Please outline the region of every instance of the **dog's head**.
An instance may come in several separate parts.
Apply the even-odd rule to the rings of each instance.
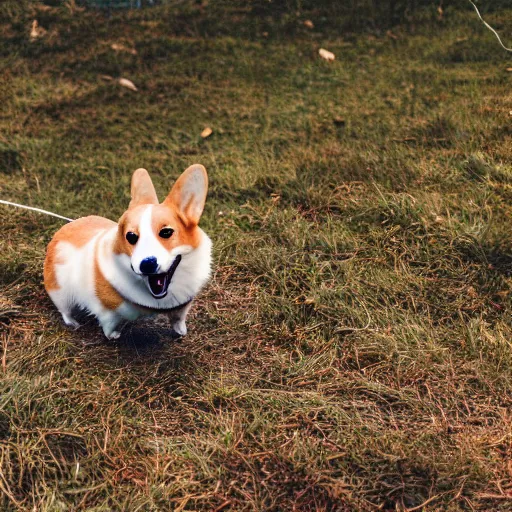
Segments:
[[[208,182],[206,170],[202,165],[196,164],[191,166],[180,176],[163,202],[159,203],[154,187],[146,169],[138,169],[134,172],[131,183],[131,201],[128,209],[120,219],[117,236],[114,248],[115,253],[129,256],[132,271],[145,279],[149,290],[156,299],[165,297],[171,278],[182,258],[198,247],[202,238],[198,223],[204,208]]]

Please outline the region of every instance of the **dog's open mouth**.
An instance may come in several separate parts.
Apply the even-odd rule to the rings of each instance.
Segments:
[[[164,298],[167,294],[168,288],[171,281],[172,277],[176,270],[181,260],[181,255],[178,255],[167,272],[158,274],[150,274],[146,275],[147,279],[147,284],[150,291],[154,298],[159,299]]]

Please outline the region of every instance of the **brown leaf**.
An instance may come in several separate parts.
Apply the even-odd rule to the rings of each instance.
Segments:
[[[118,43],[112,43],[111,48],[115,51],[120,52],[124,52],[129,53],[133,55],[137,55],[137,53],[136,49],[132,48],[130,48],[122,44]]]
[[[314,25],[312,21],[308,19],[303,22],[303,24],[306,28],[313,29],[314,27]]]
[[[205,127],[201,133],[201,137],[204,138],[208,138],[213,132],[213,130],[209,127]]]
[[[320,57],[328,61],[334,61],[335,59],[335,55],[331,52],[325,49],[321,48],[320,47],[319,52]]]
[[[30,41],[34,41],[39,38],[45,35],[46,34],[46,30],[38,25],[38,21],[37,20],[33,20],[30,33]]]
[[[120,85],[133,91],[137,91],[138,90],[137,88],[132,81],[129,80],[124,78],[120,78],[118,81],[119,85]]]

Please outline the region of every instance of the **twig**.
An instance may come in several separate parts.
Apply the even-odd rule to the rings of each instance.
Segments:
[[[473,6],[479,18],[488,29],[494,33],[500,44],[506,51],[511,52],[512,52],[512,48],[507,48],[502,42],[499,35],[498,34],[495,29],[488,24],[482,17],[476,5],[470,0],[468,0]]]
[[[431,497],[419,505],[411,508],[407,508],[406,510],[407,512],[411,512],[416,511],[421,509],[428,504],[437,499],[448,493],[449,492],[445,492]]]
[[[6,371],[6,361],[7,355],[8,337],[5,333],[2,337],[2,346],[3,350],[2,355],[2,369],[5,374]]]
[[[503,495],[491,493],[481,493],[476,496],[480,499],[495,499],[493,500],[499,499],[512,501],[512,495]]]

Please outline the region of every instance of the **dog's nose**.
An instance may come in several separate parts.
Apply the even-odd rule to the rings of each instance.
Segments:
[[[140,271],[144,274],[151,274],[155,273],[158,267],[158,263],[156,257],[151,256],[146,258],[141,261],[140,266]]]

